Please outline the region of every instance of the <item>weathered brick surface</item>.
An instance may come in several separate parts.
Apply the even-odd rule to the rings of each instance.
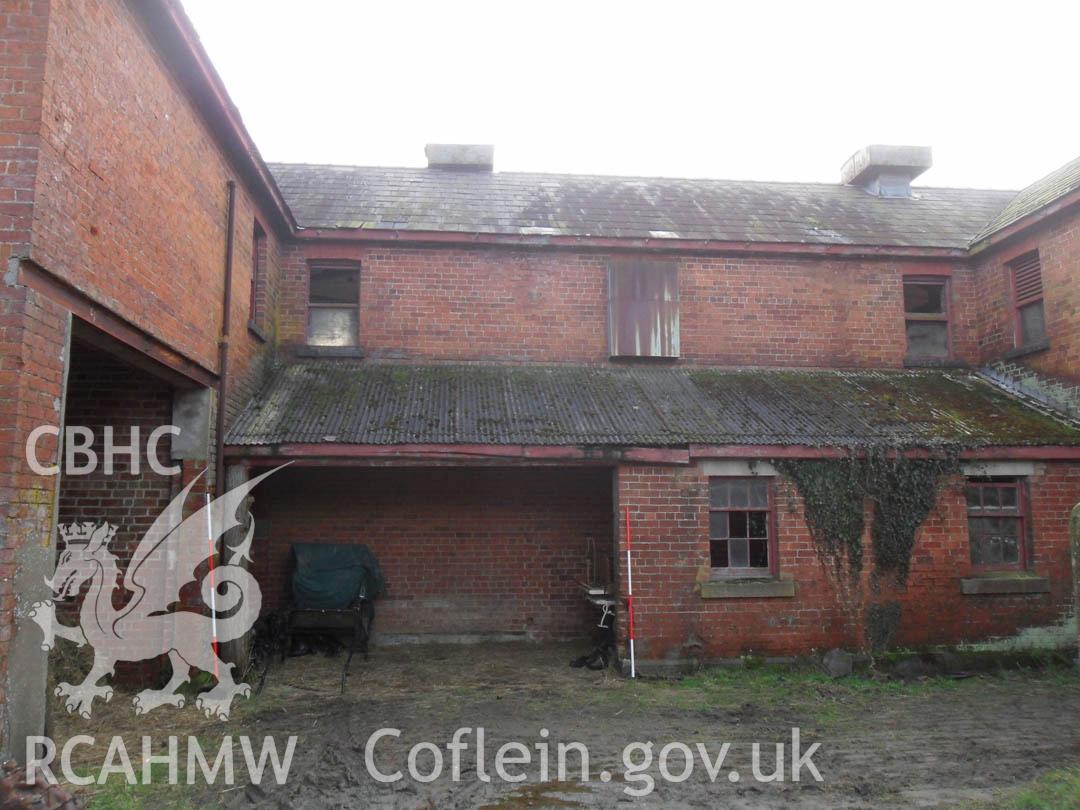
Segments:
[[[5,285],[0,303],[0,463],[0,751],[7,751],[8,725],[4,705],[9,698],[8,666],[15,634],[33,601],[43,596],[43,585],[19,575],[28,555],[36,557],[50,544],[56,477],[34,475],[26,465],[24,451],[27,435],[39,424],[59,424],[65,357],[64,349],[68,324],[67,314],[51,302],[25,288]],[[38,457],[44,465],[56,462],[57,441],[47,436],[38,444]],[[17,580],[32,588],[24,591],[15,587]]]
[[[82,426],[92,430],[95,438],[92,448],[100,462],[95,471],[82,475],[67,474],[61,479],[58,503],[58,522],[62,525],[86,521],[98,524],[106,521],[118,528],[109,548],[122,575],[138,543],[178,490],[179,477],[157,474],[148,463],[146,442],[154,428],[171,423],[172,388],[149,374],[119,362],[101,351],[75,342],[72,346],[65,411],[66,426]],[[127,455],[115,456],[112,474],[105,474],[105,426],[112,426],[115,445],[130,444],[132,428],[139,428],[140,454],[137,473]],[[121,663],[117,669],[117,678],[131,682],[158,672],[160,661]],[[86,582],[79,597],[60,604],[64,622],[75,625],[89,582]],[[131,595],[107,582],[105,603],[119,610]],[[157,462],[164,467],[172,466],[167,435],[157,445]],[[143,583],[167,584],[171,579],[166,572],[144,572]],[[124,645],[113,645],[112,651],[123,654]]]
[[[291,249],[285,262],[283,285],[282,339],[293,344],[304,342],[309,262],[321,259],[353,260],[361,267],[360,346],[375,357],[605,363],[608,359],[606,254],[502,249],[380,248],[333,244]],[[905,355],[902,283],[904,273],[953,275],[953,341],[956,357],[974,361],[969,272],[962,266],[843,260],[692,257],[679,260],[681,346],[683,359],[691,363],[798,366],[901,366]]]
[[[43,268],[62,277],[105,306],[210,369],[216,369],[222,295],[227,196],[226,182],[234,173],[196,109],[152,47],[128,7],[117,0],[54,0],[49,24],[40,163],[33,229],[33,257]],[[234,343],[246,343],[254,207],[242,185],[239,191],[233,295]]]
[[[235,172],[198,111],[122,0],[9,0],[0,7],[0,259],[24,255],[95,302],[210,370],[217,370],[226,236],[226,184]],[[403,633],[511,632],[539,638],[581,634],[591,618],[573,580],[584,573],[584,536],[612,542],[610,473],[593,470],[373,469],[291,470],[264,484],[256,500],[267,527],[257,565],[271,606],[283,596],[287,543],[313,539],[369,541],[384,562],[392,590],[379,613],[382,630]],[[309,263],[324,259],[356,261],[360,268],[360,345],[374,358],[606,363],[607,351],[606,253],[567,249],[455,248],[280,242],[251,191],[241,183],[237,194],[227,419],[254,393],[279,341],[291,346],[304,342]],[[1004,245],[970,263],[923,264],[882,260],[694,256],[680,258],[682,362],[723,365],[900,367],[905,353],[902,283],[905,274],[950,275],[952,344],[956,359],[974,363],[997,358],[1013,344]],[[791,488],[781,484],[780,567],[798,583],[795,599],[702,600],[693,587],[708,554],[704,481],[695,471],[630,466],[618,472],[619,501],[633,510],[642,566],[638,586],[643,656],[679,656],[688,637],[701,638],[709,655],[782,654],[853,642],[862,629],[849,621],[825,580]],[[32,426],[59,422],[67,312],[33,292],[4,283],[0,314],[0,505],[4,521],[0,549],[0,693],[17,604],[11,586],[19,547],[51,541],[54,480],[29,475],[21,445]],[[1080,492],[1075,468],[1051,464],[1033,482],[1037,571],[1051,576],[1050,595],[962,597],[956,581],[967,571],[966,524],[959,489],[947,490],[920,536],[910,583],[897,597],[905,606],[900,641],[913,644],[1005,633],[1058,619],[1068,606],[1063,517]],[[1039,232],[1052,349],[1024,361],[1039,370],[1078,382],[1080,225],[1073,213],[1050,221]],[[168,421],[162,388],[126,389],[115,368],[74,363],[69,419]],[[119,477],[66,486],[61,510],[66,520],[85,509],[104,509],[132,533],[116,545],[127,554],[136,530],[180,483]],[[252,236],[258,220],[267,236],[251,312]]]
[[[5,263],[13,245],[25,246],[29,241],[37,168],[44,74],[44,45],[47,31],[49,3],[44,0],[6,0],[0,7],[0,143],[0,240],[4,247],[0,256]]]
[[[0,691],[4,693],[16,611],[26,612],[32,595],[11,593],[22,551],[48,547],[53,541],[53,496],[56,478],[33,476],[22,455],[25,436],[34,426],[60,423],[68,314],[55,303],[18,285],[10,256],[28,257],[48,274],[76,287],[100,309],[119,316],[212,372],[217,370],[226,233],[226,182],[234,172],[188,95],[180,88],[122,0],[5,0],[0,6],[0,263],[7,274],[0,290],[0,536]],[[267,355],[262,341],[248,331],[252,230],[258,207],[243,183],[237,193],[230,370],[229,411],[250,396]],[[262,327],[273,342],[279,247],[268,228],[265,287],[259,295],[269,303]],[[56,446],[43,440],[40,455],[46,462]],[[0,738],[6,726],[2,707],[9,695],[0,694]]]
[[[57,309],[27,290],[11,286],[9,275],[0,280],[0,753],[8,751],[10,730],[7,709],[9,694],[8,671],[19,601],[14,585],[21,546],[38,538],[37,527],[50,518],[54,481],[27,475],[22,448],[27,433],[37,419],[57,420],[55,405],[60,395],[62,356],[66,320]],[[10,258],[27,254],[32,218],[44,75],[44,46],[48,23],[48,3],[43,0],[8,1],[0,3],[0,274],[11,268]],[[42,457],[46,460],[55,453],[55,442],[43,442]]]
[[[602,547],[611,550],[611,471],[594,469],[410,468],[294,469],[277,473],[258,487],[255,503],[257,539],[253,567],[263,589],[264,605],[279,605],[286,595],[290,544],[310,541],[367,543],[376,554],[388,582],[388,593],[377,602],[377,627],[382,634],[518,634],[533,638],[581,637],[588,634],[594,615],[587,607],[576,580],[586,577],[586,538],[590,536]]]
[[[859,599],[846,601],[839,596],[824,571],[803,517],[801,501],[795,488],[782,478],[777,481],[779,571],[793,578],[797,589],[794,598],[704,599],[696,587],[699,577],[708,575],[708,510],[707,479],[696,469],[644,466],[621,467],[618,476],[620,562],[625,558],[625,509],[630,508],[638,654],[647,660],[680,659],[691,654],[688,642],[699,639],[704,647],[695,654],[714,659],[750,654],[772,656],[800,655],[833,647],[861,647],[864,643],[864,606],[898,600],[903,613],[896,640],[899,645],[918,646],[1011,635],[1027,627],[1049,626],[1062,621],[1071,609],[1071,584],[1067,526],[1070,509],[1080,497],[1080,470],[1070,464],[1046,464],[1031,481],[1034,548],[1032,571],[1051,580],[1049,594],[962,596],[959,579],[971,574],[965,505],[961,478],[943,488],[937,504],[919,532],[906,588],[883,582],[876,592],[864,574]],[[626,585],[625,565],[620,572],[622,587]]]
[[[108,522],[119,528],[110,548],[124,566],[138,542],[175,493],[176,478],[156,473],[150,466],[146,454],[146,443],[151,431],[172,421],[172,391],[169,386],[147,374],[117,361],[101,351],[77,343],[73,345],[65,414],[68,426],[84,426],[93,430],[95,438],[93,450],[102,462],[94,472],[82,475],[67,475],[62,479],[59,503],[59,521],[63,524],[79,521]],[[138,427],[140,434],[140,460],[137,474],[126,455],[116,455],[112,474],[106,474],[104,467],[104,429],[112,425],[115,444],[129,444],[132,427]],[[159,442],[157,456],[160,465],[168,467],[174,464],[169,454],[169,439],[167,435]]]
[[[1049,349],[1019,359],[1025,366],[1053,378],[1080,386],[1080,273],[1080,210],[1074,208],[1049,219],[1021,237],[978,256],[975,269],[975,299],[978,303],[977,327],[979,358],[983,363],[997,360],[1015,347],[1015,329],[1011,273],[1008,262],[1019,254],[1035,249],[1039,250],[1044,291],[1044,301]]]

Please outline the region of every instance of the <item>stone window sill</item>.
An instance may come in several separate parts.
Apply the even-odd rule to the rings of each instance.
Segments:
[[[705,599],[752,598],[784,598],[795,597],[795,582],[791,579],[759,578],[747,579],[712,579],[701,583],[701,597]]]
[[[340,347],[334,346],[303,346],[296,349],[296,356],[303,358],[364,358],[364,352],[361,348],[344,346]]]
[[[249,332],[261,342],[264,343],[268,341],[268,336],[261,326],[255,320],[249,320],[247,327]]]
[[[967,595],[1020,594],[1029,594],[1046,593],[1050,591],[1049,580],[1045,577],[1036,576],[1025,572],[1002,572],[998,573],[986,573],[960,579],[961,593]]]
[[[1012,360],[1048,350],[1050,346],[1048,339],[1027,346],[1023,346],[1015,348],[1006,352],[1002,355],[1002,359],[1007,360]]]
[[[905,368],[929,368],[952,369],[966,369],[971,368],[969,364],[961,360],[947,358],[905,357],[903,364]]]

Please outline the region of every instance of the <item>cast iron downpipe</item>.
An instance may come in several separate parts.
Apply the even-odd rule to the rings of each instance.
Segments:
[[[224,494],[226,485],[225,476],[224,453],[225,407],[226,400],[230,326],[235,215],[236,184],[234,180],[227,181],[228,203],[226,245],[225,251],[223,309],[221,334],[219,342],[218,383],[216,417],[216,458],[215,489],[219,497]]]

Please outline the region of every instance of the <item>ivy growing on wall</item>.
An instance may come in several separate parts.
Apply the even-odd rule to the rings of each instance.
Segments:
[[[865,526],[863,503],[865,495],[860,466],[851,459],[839,460],[778,460],[773,463],[778,471],[793,481],[805,503],[805,518],[820,556],[833,564],[836,574],[842,574],[845,569],[854,577],[861,571],[863,560],[862,540]]]
[[[874,503],[874,515],[871,534],[877,573],[892,575],[899,584],[907,581],[916,533],[932,509],[937,499],[938,486],[942,477],[959,471],[958,457],[951,456],[946,458],[914,459],[897,458],[889,459],[871,459],[868,494]]]
[[[935,504],[940,479],[959,471],[958,453],[950,453],[935,458],[907,458],[902,453],[879,449],[864,449],[840,459],[818,460],[778,460],[774,464],[779,471],[793,481],[804,501],[807,524],[820,554],[833,565],[837,573],[846,572],[852,580],[862,571],[864,557],[865,509],[868,498],[873,508],[871,538],[876,576],[892,576],[900,585],[907,581],[917,531]]]

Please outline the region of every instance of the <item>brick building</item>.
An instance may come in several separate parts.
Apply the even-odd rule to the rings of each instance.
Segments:
[[[489,148],[430,146],[427,169],[264,164],[176,0],[4,0],[0,80],[0,243],[4,260],[0,352],[0,749],[11,750],[43,724],[45,656],[28,614],[55,559],[57,521],[108,519],[121,526],[113,547],[122,564],[154,514],[203,468],[218,489],[285,460],[294,462],[256,490],[255,570],[269,609],[284,599],[289,544],[313,541],[366,542],[380,558],[390,587],[378,609],[381,640],[584,637],[596,619],[581,582],[625,593],[627,525],[632,533],[638,656],[649,662],[804,654],[833,646],[864,647],[888,615],[887,642],[904,646],[946,644],[1066,628],[1074,607],[1067,519],[1080,494],[1080,159],[1018,193],[911,186],[930,158],[928,149],[872,146],[851,158],[836,185],[499,173]],[[839,500],[856,520],[866,563],[846,580],[834,575],[816,494],[800,473],[824,462],[881,476],[932,458],[942,471],[903,560],[884,559],[887,495]],[[41,425],[148,432],[171,421],[183,428],[156,449],[180,474],[120,466],[110,475],[38,474],[27,462],[26,439]],[[59,461],[57,435],[46,432],[33,448],[42,466]]]

